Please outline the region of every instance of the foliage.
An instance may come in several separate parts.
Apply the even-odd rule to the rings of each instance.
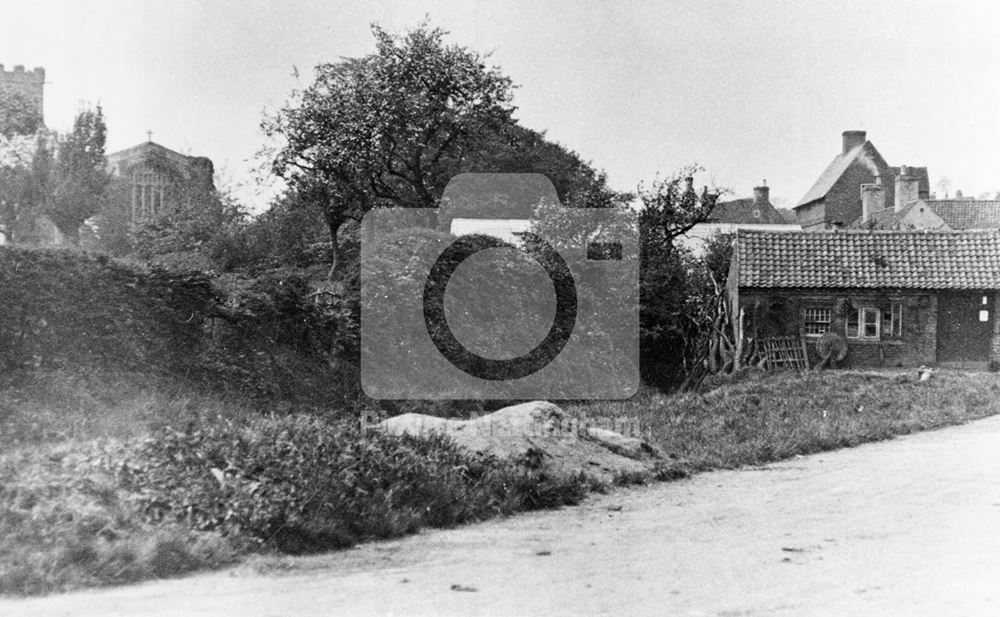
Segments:
[[[294,552],[395,535],[427,524],[449,525],[524,509],[577,502],[586,486],[577,478],[545,476],[527,460],[512,464],[458,450],[447,440],[365,434],[359,427],[302,415],[261,417],[240,402],[122,374],[104,383],[96,373],[83,380],[50,373],[42,377],[70,400],[64,409],[123,390],[130,392],[110,410],[99,406],[75,411],[74,421],[90,414],[129,412],[125,398],[150,393],[144,413],[117,422],[129,443],[87,441],[112,427],[114,417],[80,427],[81,432],[62,433],[65,418],[55,413],[41,419],[50,425],[39,433],[70,441],[21,447],[5,443],[0,456],[0,590],[5,594],[31,594],[162,577],[228,564],[259,549],[261,544]],[[757,464],[963,422],[1000,412],[1000,379],[994,374],[939,370],[929,382],[919,382],[916,372],[892,370],[883,372],[765,373],[759,370],[708,378],[700,392],[666,395],[646,390],[629,401],[595,401],[566,406],[568,412],[591,416],[637,416],[653,446],[700,471]],[[42,408],[52,402],[50,389],[2,384],[0,411]],[[150,440],[135,440],[137,424],[155,427]],[[285,522],[285,529],[273,536],[274,526]],[[198,532],[199,525],[220,530]]]
[[[320,209],[307,202],[297,190],[290,189],[274,201],[269,209],[251,220],[233,219],[223,224],[208,243],[207,252],[214,262],[225,271],[240,270],[251,271],[282,266],[305,267],[319,263],[325,263],[329,257],[329,249],[317,249],[317,244],[322,241],[325,225]],[[344,244],[347,240],[341,239],[340,244]]]
[[[114,442],[66,444],[40,449],[5,450],[0,459],[0,594],[25,595],[179,575],[188,572],[232,563],[238,554],[236,548],[217,534],[199,533],[177,525],[148,526],[141,523],[130,495],[119,488],[113,478],[115,461],[121,460],[123,448]]]
[[[315,82],[264,125],[267,134],[281,137],[285,142],[274,158],[273,169],[323,208],[335,245],[337,229],[348,219],[360,220],[363,213],[379,205],[434,207],[453,171],[442,164],[443,158],[456,155],[478,137],[510,122],[511,82],[494,67],[489,69],[481,55],[444,41],[445,32],[425,22],[403,36],[392,36],[377,26],[372,26],[377,51],[364,57],[317,66]]]
[[[644,382],[659,386],[677,386],[700,356],[699,338],[711,328],[705,309],[715,295],[715,288],[703,263],[682,247],[674,244],[673,240],[710,216],[718,196],[705,190],[699,196],[692,187],[692,176],[700,168],[690,167],[665,180],[656,179],[649,189],[640,186],[639,196],[642,202],[639,212],[640,250],[640,339],[641,369]]]
[[[716,233],[707,240],[704,250],[704,262],[713,279],[717,282],[720,287],[725,288],[730,268],[733,249],[733,235]]]
[[[579,477],[553,478],[525,463],[507,463],[485,455],[467,453],[442,436],[393,436],[380,432],[366,433],[355,424],[331,423],[313,416],[288,416],[277,418],[260,418],[241,426],[224,420],[186,427],[183,431],[165,428],[145,442],[126,466],[126,483],[138,491],[150,521],[175,520],[196,529],[246,535],[293,553],[348,546],[364,539],[390,537],[412,532],[423,526],[446,526],[520,510],[576,503],[584,494],[587,484]]]
[[[0,230],[8,241],[14,240],[23,229],[31,225],[39,212],[43,212],[50,199],[54,172],[54,152],[56,145],[56,135],[43,129],[34,134],[0,137]]]
[[[72,131],[59,139],[56,155],[52,195],[43,212],[57,227],[70,244],[79,244],[79,227],[89,218],[100,212],[107,199],[107,192],[110,181],[105,153],[106,129],[102,108],[99,104],[94,110],[85,109],[76,116]]]

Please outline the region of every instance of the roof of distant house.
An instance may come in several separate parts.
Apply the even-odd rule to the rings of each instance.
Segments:
[[[845,153],[838,154],[823,172],[795,207],[803,206],[825,197],[855,161],[860,161],[876,168],[881,166],[889,170],[890,178],[882,178],[886,188],[886,198],[888,203],[894,199],[894,178],[900,174],[900,167],[888,166],[875,147],[870,141],[866,141]],[[929,179],[927,167],[909,166],[909,174],[917,178],[918,182],[918,194],[922,197],[929,196]]]
[[[979,230],[1000,229],[1000,200],[942,199],[921,199],[909,203],[898,212],[891,207],[873,213],[870,218],[872,224],[875,228],[890,229],[897,228],[914,208],[927,208],[939,218],[943,224],[942,229],[961,230]],[[859,219],[850,226],[854,228],[864,228],[865,224]]]
[[[783,233],[744,231],[737,232],[735,257],[738,265],[738,284],[742,287],[775,288],[896,288],[927,289],[1000,289],[1000,230],[988,231],[875,231],[787,232]]]
[[[875,158],[885,164],[869,140],[844,153],[838,154],[822,173],[796,206],[799,207],[825,197],[839,179],[854,161],[866,157]]]
[[[782,224],[786,222],[779,212],[768,202],[758,202],[752,197],[744,198],[716,203],[708,222],[713,223],[748,224]],[[754,216],[754,210],[758,210],[758,216]]]
[[[952,229],[995,229],[1000,228],[1000,200],[969,200],[947,199],[935,199],[915,202],[910,207],[916,206],[918,203],[930,208]]]

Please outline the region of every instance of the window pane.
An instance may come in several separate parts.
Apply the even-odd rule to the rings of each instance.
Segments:
[[[859,327],[859,316],[860,310],[855,310],[850,313],[847,319],[846,334],[848,338],[858,338],[860,330]]]
[[[863,329],[863,338],[878,338],[879,332],[879,311],[876,309],[867,308],[862,309]]]
[[[831,310],[823,308],[808,308],[803,311],[803,323],[804,329],[807,335],[821,335],[828,331],[831,318]]]

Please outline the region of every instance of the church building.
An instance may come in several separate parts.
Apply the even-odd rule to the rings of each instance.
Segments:
[[[212,161],[205,157],[184,155],[154,142],[150,139],[145,142],[108,155],[109,172],[124,184],[123,191],[124,206],[132,223],[140,223],[176,213],[189,201],[199,195],[210,194],[214,189],[214,169]]]

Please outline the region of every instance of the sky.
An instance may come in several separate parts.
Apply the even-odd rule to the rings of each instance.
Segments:
[[[309,86],[315,65],[373,52],[372,22],[399,34],[425,19],[449,31],[449,41],[486,53],[518,85],[514,101],[520,123],[546,134],[608,173],[611,186],[624,191],[695,162],[706,169],[696,183],[726,188],[739,198],[766,180],[776,206],[794,206],[841,148],[841,131],[862,128],[890,164],[928,166],[933,191],[943,176],[967,196],[1000,190],[1000,2],[731,2],[671,0],[660,2],[428,1],[420,2],[272,1],[0,1],[0,64],[46,68],[45,120],[52,129],[67,130],[81,106],[101,102],[107,120],[109,153],[151,139],[176,151],[212,158],[223,182],[252,210],[261,212],[280,185],[259,171],[266,166],[258,153],[267,142],[259,127],[263,114],[283,106],[294,89]]]

